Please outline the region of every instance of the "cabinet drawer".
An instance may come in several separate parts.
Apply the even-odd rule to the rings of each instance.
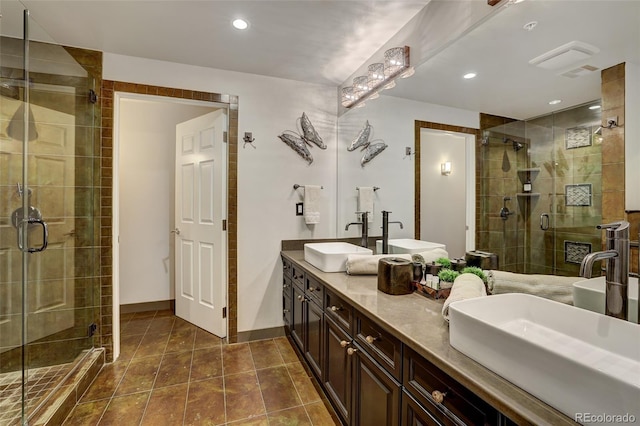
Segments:
[[[402,417],[401,424],[407,426],[440,426],[441,424],[434,418],[432,414],[423,407],[405,390],[402,395]]]
[[[308,297],[319,306],[322,306],[322,303],[324,291],[324,285],[314,278],[308,275],[307,275],[305,279],[305,290]]]
[[[288,297],[291,298],[292,288],[292,283],[290,278],[284,277],[283,280],[283,295]]]
[[[283,276],[284,278],[288,278],[290,279],[292,275],[291,272],[292,271],[291,262],[283,257],[280,258],[282,258],[283,268]]]
[[[402,345],[399,340],[376,324],[360,313],[356,312],[355,328],[354,333],[355,339],[366,352],[379,362],[394,378],[401,381],[402,373]]]
[[[324,305],[325,313],[333,319],[346,331],[351,334],[352,333],[353,319],[353,311],[351,306],[338,296],[326,289],[325,294],[325,303]]]
[[[404,347],[403,383],[406,389],[430,412],[443,424],[495,425],[498,418],[497,411],[443,372],[412,349]],[[438,402],[435,395],[439,391],[443,396],[442,402]]]
[[[294,284],[298,285],[302,288],[304,288],[304,270],[298,266],[294,264],[291,264],[291,277]]]

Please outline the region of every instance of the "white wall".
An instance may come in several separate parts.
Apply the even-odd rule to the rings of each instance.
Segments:
[[[213,108],[169,102],[158,102],[133,99],[121,99],[119,106],[118,137],[119,165],[119,276],[120,304],[126,304],[168,300],[174,297],[172,271],[173,259],[172,250],[173,240],[169,231],[174,228],[174,207],[175,124],[208,113]]]
[[[347,223],[357,220],[355,213],[357,196],[356,186],[378,186],[374,207],[375,215],[369,230],[369,236],[380,236],[382,219],[380,211],[384,210],[391,211],[390,221],[400,220],[405,225],[402,231],[397,225],[391,225],[389,230],[390,238],[414,238],[414,156],[405,156],[405,148],[410,146],[411,152],[415,152],[415,120],[427,121],[474,128],[479,128],[479,112],[465,110],[386,96],[382,96],[378,99],[367,102],[365,107],[351,110],[339,118],[338,145],[338,236],[356,237],[360,235],[360,227],[352,227],[346,232],[344,228]],[[389,146],[369,163],[361,168],[360,161],[363,154],[360,150],[347,152],[347,148],[362,128],[366,120],[374,127],[370,140],[381,139]]]
[[[104,53],[103,59],[103,79],[237,95],[239,100],[238,201],[238,332],[282,326],[280,244],[282,239],[335,238],[336,184],[336,88],[268,77]],[[311,148],[314,161],[310,166],[277,137],[285,130],[296,130],[296,119],[306,113],[328,146],[326,150]],[[301,200],[301,192],[292,190],[295,183],[324,185],[320,223],[313,226],[305,225],[302,217],[295,216],[295,203]],[[241,146],[243,132],[253,132],[255,149]]]
[[[421,162],[420,166],[421,178],[420,186],[421,192],[421,206],[420,239],[445,244],[450,257],[463,257],[466,251],[466,193],[466,136],[452,133],[422,129],[420,142],[421,150]],[[447,176],[441,174],[441,163],[452,162],[452,173]]]
[[[625,123],[624,127],[625,135],[625,189],[626,187],[625,206],[626,210],[640,210],[640,190],[638,189],[640,185],[640,122],[637,120],[640,115],[640,65],[628,62],[625,65]]]

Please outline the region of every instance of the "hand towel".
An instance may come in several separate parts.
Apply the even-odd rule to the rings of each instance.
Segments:
[[[425,263],[430,263],[440,258],[449,258],[448,252],[444,249],[440,248],[437,248],[415,254],[421,256]],[[415,261],[419,261],[419,258],[413,260]]]
[[[486,296],[487,294],[483,280],[476,275],[469,273],[458,275],[453,284],[449,297],[445,300],[442,311],[442,315],[447,322],[449,322],[449,305],[456,301],[479,297]]]
[[[407,254],[396,254],[374,255],[351,254],[347,256],[346,269],[347,274],[354,275],[377,275],[378,271],[378,261],[382,258],[390,258],[388,257],[405,259],[411,261],[411,255]]]
[[[320,214],[319,210],[320,204],[320,196],[322,187],[315,185],[305,185],[304,190],[304,219],[306,224],[318,224],[320,221]]]
[[[487,273],[489,291],[491,294],[514,293],[525,293],[534,295],[571,305],[573,304],[573,283],[585,279],[580,277],[569,277],[549,275],[536,275],[520,274],[496,270],[492,270]]]
[[[358,203],[357,207],[358,211],[363,212],[369,212],[368,218],[368,222],[373,222],[374,210],[374,191],[373,187],[359,187],[358,194]]]

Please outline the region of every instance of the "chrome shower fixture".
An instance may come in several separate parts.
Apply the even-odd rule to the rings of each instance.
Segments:
[[[517,152],[523,148],[524,148],[525,144],[523,142],[519,142],[515,140],[510,138],[507,138],[502,141],[506,144],[508,143],[512,143],[513,150]]]

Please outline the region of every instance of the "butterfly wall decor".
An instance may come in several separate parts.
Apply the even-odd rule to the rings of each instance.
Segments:
[[[307,146],[315,145],[322,149],[326,149],[327,147],[318,133],[315,129],[305,112],[304,111],[298,121],[302,131],[302,134],[287,130],[280,135],[278,137],[310,164],[313,162],[313,158]]]
[[[374,143],[370,139],[373,128],[367,120],[357,136],[347,148],[347,151],[353,151],[359,148],[363,148],[360,150],[365,152],[361,160],[361,166],[363,166],[370,161],[389,146],[379,139],[376,139],[381,142]]]

